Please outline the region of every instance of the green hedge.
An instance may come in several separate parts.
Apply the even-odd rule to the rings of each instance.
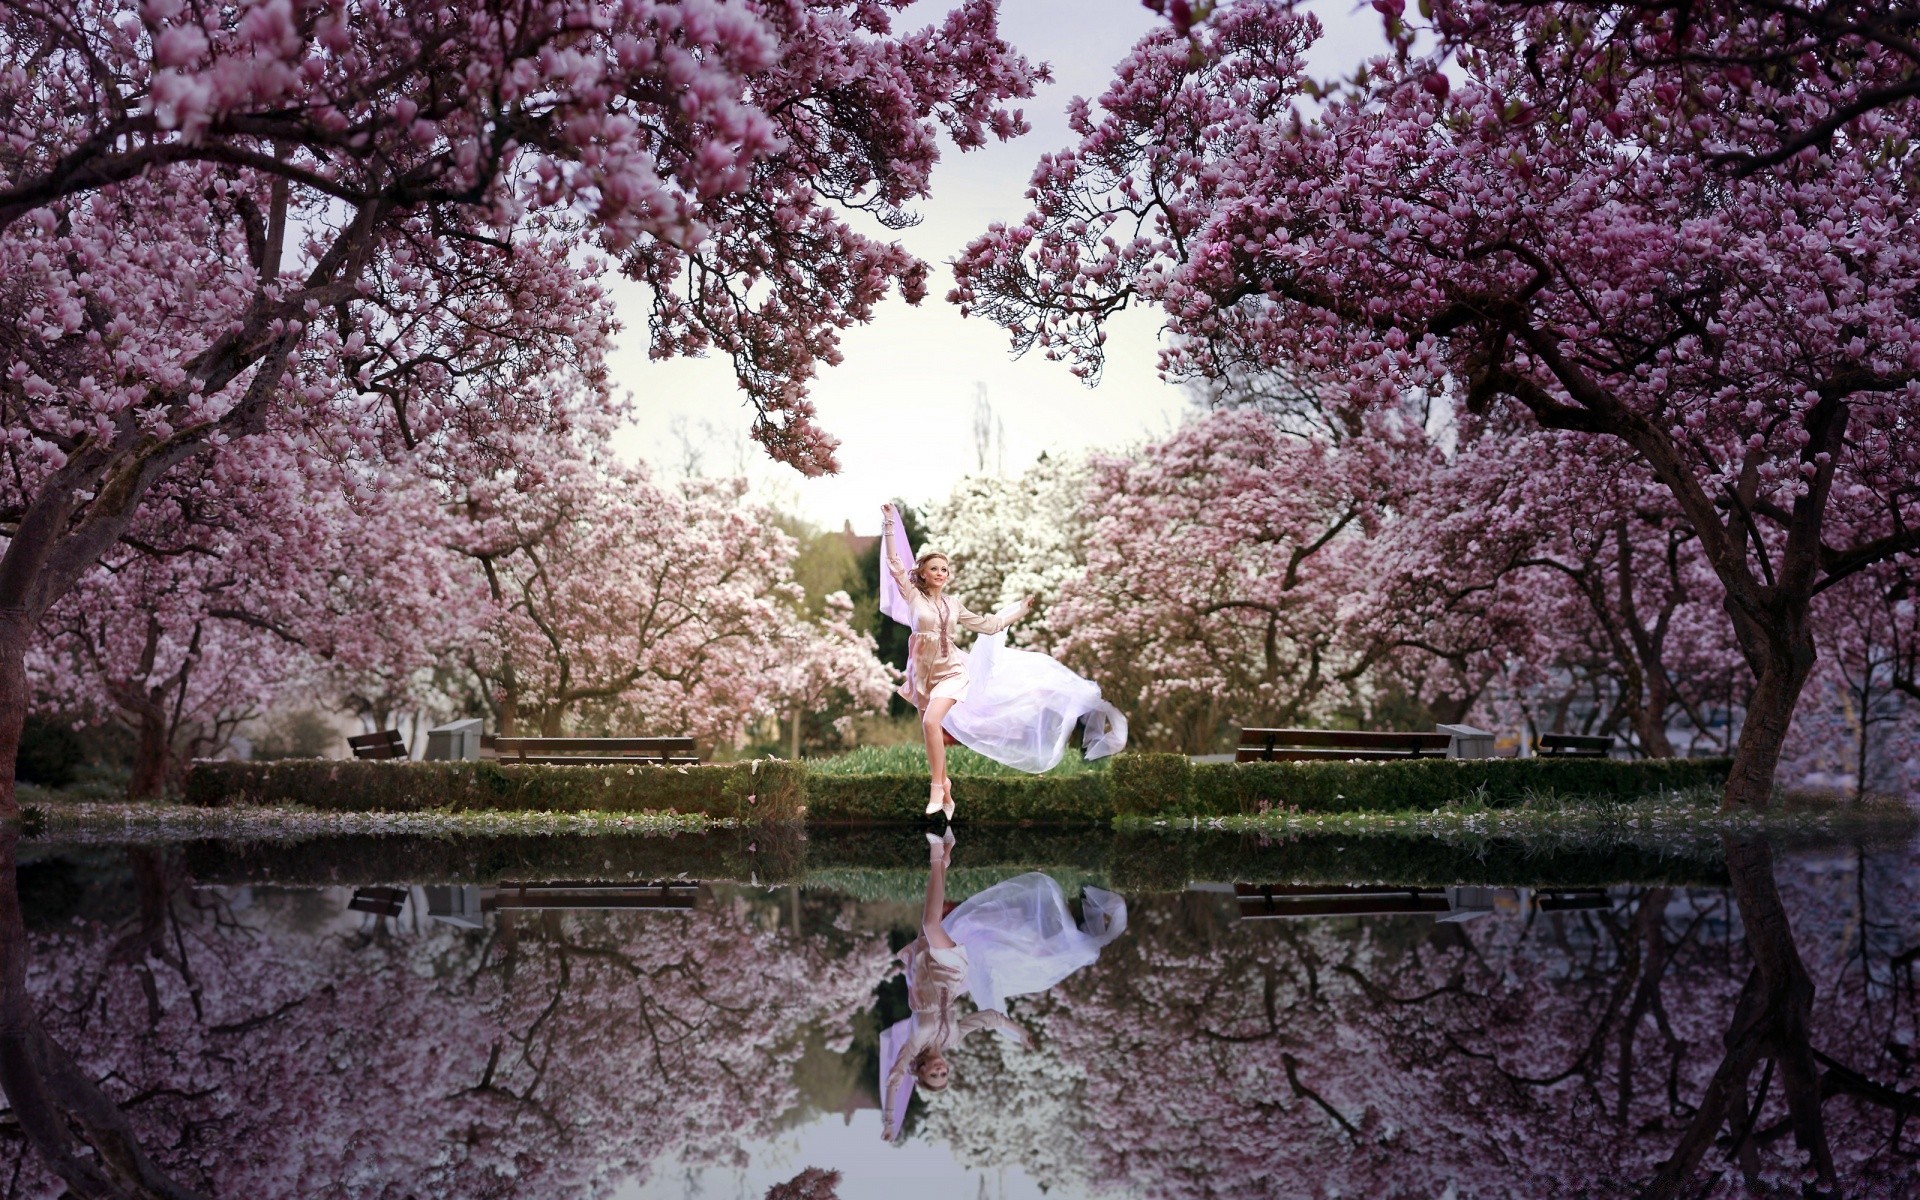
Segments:
[[[1628,799],[1657,792],[1723,784],[1730,764],[1726,759],[1644,760],[1511,759],[1195,764],[1178,754],[1128,753],[1117,757],[1108,771],[1036,776],[956,776],[956,800],[968,821],[1015,824],[1106,823],[1116,816],[1227,816],[1287,806],[1304,811],[1427,811],[1468,800],[1504,808],[1537,794]],[[809,772],[804,765],[776,760],[686,767],[531,766],[511,764],[291,760],[265,763],[197,762],[187,778],[187,800],[203,806],[292,804],[356,812],[441,810],[606,811],[672,811],[754,821],[808,820],[831,823],[919,821],[927,798],[927,776],[910,774],[836,775]]]
[[[783,761],[674,767],[652,766],[555,766],[465,762],[394,762],[343,760],[286,760],[270,762],[197,762],[188,773],[186,802],[202,806],[297,804],[315,808],[357,812],[472,811],[670,811],[736,819],[782,821],[798,819],[805,799],[802,769]]]
[[[1628,799],[1657,792],[1725,784],[1730,759],[1621,760],[1605,759],[1517,759],[1221,763],[1193,764],[1178,754],[1140,753],[1120,756],[1112,771],[1115,810],[1118,815],[1185,816],[1251,815],[1276,806],[1321,812],[1428,811],[1470,799],[1494,808],[1516,805],[1535,794]]]

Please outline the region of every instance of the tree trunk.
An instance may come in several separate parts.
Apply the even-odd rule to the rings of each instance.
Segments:
[[[1648,758],[1666,759],[1674,757],[1672,743],[1668,737],[1664,716],[1667,706],[1659,701],[1655,700],[1639,706],[1635,714],[1635,731],[1643,751]]]
[[[1771,803],[1775,774],[1797,703],[1813,665],[1814,653],[1811,637],[1805,637],[1802,646],[1786,649],[1771,656],[1759,673],[1736,747],[1731,771],[1723,796],[1722,810],[1745,809],[1764,811]]]
[[[142,704],[137,713],[137,741],[131,776],[128,787],[128,797],[132,800],[158,799],[165,793],[170,755],[170,738],[165,715],[156,704]]]
[[[15,778],[18,754],[28,708],[28,691],[25,657],[31,626],[24,609],[0,609],[0,822],[14,823],[18,817]]]
[[[28,946],[16,885],[17,831],[0,826],[0,1083],[22,1133],[78,1200],[198,1200],[199,1194],[177,1184],[152,1163],[140,1146],[126,1117],[42,1028],[26,985]]]
[[[800,709],[796,709],[792,718],[791,743],[789,759],[798,762],[800,756],[803,713]]]

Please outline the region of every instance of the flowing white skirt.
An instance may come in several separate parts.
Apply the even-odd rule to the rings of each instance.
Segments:
[[[1059,884],[1045,873],[1031,872],[986,888],[958,905],[941,923],[951,938],[966,949],[969,962],[968,990],[978,1008],[1004,1011],[1008,997],[1044,992],[1097,959],[1101,950],[1126,929],[1127,911],[1124,899],[1115,893],[1089,886],[1083,889],[1083,923],[1076,925]]]
[[[1007,647],[1003,633],[978,637],[969,655],[967,667],[970,681],[967,697],[950,711],[942,724],[960,743],[985,756],[1020,770],[1041,774],[1057,765],[1064,755],[1066,743],[1076,723],[1085,720],[1084,755],[1091,760],[1124,750],[1128,724],[1120,712],[1101,698],[1098,685],[1078,675],[1048,655]]]

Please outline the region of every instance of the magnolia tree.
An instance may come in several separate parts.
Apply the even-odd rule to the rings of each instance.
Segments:
[[[1043,456],[1017,476],[970,476],[960,481],[944,500],[927,509],[927,543],[952,555],[956,571],[956,587],[983,611],[997,611],[1028,595],[1036,596],[1032,617],[1009,630],[1009,640],[1046,649],[1052,645],[1047,615],[1068,584],[1086,565],[1085,535],[1091,518],[1085,500],[1093,468],[1081,458]]]
[[[116,562],[113,555],[57,603],[45,624],[46,638],[28,654],[38,703],[88,721],[113,720],[133,733],[136,747],[127,792],[135,798],[160,796],[185,760],[224,752],[239,726],[261,714],[285,683],[305,670],[303,659],[280,638],[210,614],[207,591],[217,584],[203,571],[133,553]]]
[[[1095,458],[1084,538],[1085,570],[1063,587],[1049,619],[1059,653],[1083,666],[1129,716],[1143,743],[1209,749],[1222,723],[1285,724],[1307,719],[1351,697],[1371,663],[1370,649],[1347,636],[1347,598],[1365,591],[1368,580],[1359,571],[1367,530],[1377,527],[1390,488],[1387,448],[1421,436],[1394,413],[1368,417],[1379,436],[1342,445],[1290,435],[1265,413],[1235,409],[1199,419],[1134,457]]]
[[[521,459],[512,469],[467,483],[455,502],[465,524],[457,540],[489,591],[490,615],[484,633],[463,654],[500,732],[511,734],[524,724],[549,737],[579,727],[689,734],[712,741],[733,739],[754,718],[823,697],[838,686],[861,708],[884,704],[888,673],[839,609],[817,624],[798,615],[799,589],[790,576],[795,543],[762,512],[743,502],[745,482],[690,479],[671,486],[656,485],[644,469],[579,459]]]
[[[817,620],[795,614],[775,641],[773,660],[765,665],[763,677],[766,701],[776,713],[790,714],[790,758],[799,759],[806,714],[840,713],[833,721],[834,732],[844,738],[850,733],[855,714],[884,712],[898,682],[897,673],[878,657],[875,637],[856,628],[853,600],[844,590],[826,594]]]
[[[998,38],[991,4],[970,0],[930,30],[896,33],[893,3],[692,6],[635,0],[541,0],[507,14],[487,2],[370,4],[351,0],[252,0],[211,10],[167,0],[10,0],[0,12],[0,405],[4,403],[6,550],[0,560],[0,761],[14,757],[27,702],[25,651],[38,622],[125,533],[158,481],[245,449],[278,415],[318,433],[386,449],[430,443],[448,429],[513,431],[547,426],[551,396],[598,384],[608,321],[585,242],[652,290],[651,343],[657,355],[721,349],[755,405],[755,434],[773,455],[811,472],[832,468],[833,443],[814,423],[805,388],[818,363],[836,359],[838,330],[865,320],[897,279],[910,301],[921,296],[927,268],[898,246],[854,231],[849,208],[899,227],[928,184],[941,130],[964,149],[1023,128],[1006,100],[1029,94],[1039,73]],[[0,770],[0,811],[12,811],[11,770]]]
[[[220,457],[200,479],[162,480],[123,538],[51,611],[42,626],[48,637],[31,653],[36,698],[59,711],[114,717],[137,735],[131,795],[155,795],[185,759],[222,750],[230,733],[288,686],[309,682],[356,691],[372,703],[404,703],[413,677],[438,646],[458,636],[459,614],[474,609],[477,595],[462,603],[463,577],[445,544],[443,509],[420,478],[345,456],[316,462],[312,443],[264,435],[254,440],[251,455]]]
[[[1185,36],[1169,28],[1142,39],[1099,104],[1073,110],[1077,147],[1045,158],[1033,179],[1034,212],[1016,225],[993,227],[960,258],[953,300],[1014,330],[1017,349],[1039,344],[1097,376],[1105,317],[1134,302],[1161,307],[1172,339],[1162,364],[1171,375],[1214,374],[1227,362],[1336,374],[1356,407],[1397,404],[1410,392],[1447,396],[1460,410],[1569,434],[1568,445],[1628,453],[1665,491],[1714,575],[1754,682],[1725,797],[1730,806],[1765,807],[1794,705],[1815,661],[1814,596],[1856,572],[1920,547],[1912,506],[1920,474],[1920,272],[1912,59],[1886,41],[1812,38],[1755,15],[1772,5],[1654,6],[1623,23],[1580,4],[1445,2],[1430,6],[1444,52],[1419,53],[1401,3],[1382,0],[1397,53],[1374,62],[1308,117],[1299,104],[1322,91],[1304,71],[1319,24],[1284,2],[1227,3]],[[1550,467],[1577,487],[1594,456],[1577,452]],[[1721,60],[1721,47],[1757,54],[1766,69]]]
[[[1915,633],[1920,630],[1906,577],[1885,567],[1864,573],[1822,595],[1819,605],[1822,655],[1808,686],[1808,696],[1797,713],[1783,760],[1786,781],[1833,787],[1850,783],[1855,798],[1873,794],[1911,798],[1920,794],[1920,695],[1912,687],[1912,658]]]
[[[1750,678],[1724,616],[1722,588],[1699,552],[1698,539],[1660,486],[1626,454],[1567,444],[1571,434],[1528,429],[1488,438],[1469,417],[1460,449],[1419,494],[1396,535],[1407,544],[1379,568],[1388,580],[1416,579],[1437,596],[1475,598],[1472,607],[1501,612],[1510,655],[1501,682],[1536,731],[1624,733],[1627,743],[1650,757],[1670,757],[1676,750],[1673,729],[1682,730],[1682,746],[1709,744],[1715,734],[1726,736]],[[1540,469],[1543,464],[1584,453],[1590,456],[1585,473],[1576,481]]]

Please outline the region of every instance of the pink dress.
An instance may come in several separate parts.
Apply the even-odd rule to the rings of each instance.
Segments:
[[[906,680],[898,694],[923,711],[932,699],[949,698],[957,702],[965,701],[969,690],[968,655],[953,642],[959,628],[985,635],[1000,633],[1026,614],[1028,606],[1023,600],[992,616],[978,615],[944,594],[933,598],[920,591],[895,551],[890,531],[884,531],[882,539],[887,567],[913,614]]]

